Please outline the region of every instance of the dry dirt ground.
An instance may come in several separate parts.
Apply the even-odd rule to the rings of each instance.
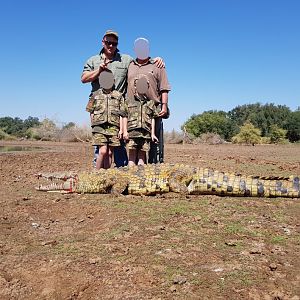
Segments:
[[[0,299],[266,299],[300,299],[300,199],[289,199],[241,198],[210,196],[182,196],[175,194],[148,197],[75,194],[46,193],[35,191],[34,186],[38,183],[33,174],[39,171],[85,170],[91,168],[93,147],[79,143],[71,143],[17,142],[19,146],[42,147],[34,151],[20,151],[0,153]],[[201,145],[166,145],[166,161],[205,166],[220,170],[261,175],[279,175],[300,174],[300,145],[269,146]],[[13,144],[1,142],[0,146]]]

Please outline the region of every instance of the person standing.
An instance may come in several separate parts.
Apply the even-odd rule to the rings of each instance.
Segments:
[[[171,89],[168,81],[166,69],[164,68],[158,68],[154,61],[150,56],[150,50],[149,41],[144,38],[137,38],[134,43],[134,49],[137,58],[130,63],[128,71],[128,79],[127,98],[132,99],[136,97],[137,93],[136,85],[139,79],[145,78],[148,86],[143,95],[146,99],[153,100],[156,105],[160,110],[157,118],[155,118],[155,126],[151,127],[156,129],[154,136],[158,138],[160,136],[161,124],[162,118],[167,118],[169,113],[168,104],[168,94]],[[148,160],[149,163],[155,163],[154,157],[157,151],[157,142],[155,139],[150,142],[150,148]],[[151,157],[151,146],[155,150]]]
[[[129,152],[129,159],[128,166],[136,165],[143,165],[147,163],[146,154],[149,150],[149,146],[151,139],[154,143],[159,141],[155,135],[155,118],[159,116],[159,111],[154,101],[147,98],[144,91],[148,88],[148,84],[146,78],[144,77],[137,80],[136,85],[136,91],[134,97],[131,98],[127,97],[125,101],[125,105],[126,109],[125,116],[123,119],[123,136],[125,140],[129,140],[128,146]],[[140,89],[138,85],[142,86]]]
[[[107,71],[102,71],[99,77],[99,80],[101,88],[94,92],[92,94],[87,105],[86,109],[90,114],[93,138],[93,145],[99,147],[99,154],[96,160],[96,169],[102,168],[107,169],[111,167],[112,161],[112,156],[115,147],[119,147],[123,129],[122,128],[123,123],[122,119],[125,115],[125,111],[124,98],[122,94],[114,89],[114,78],[112,73]]]
[[[91,83],[92,89],[90,96],[94,92],[100,89],[100,85],[98,79],[101,72],[108,70],[112,72],[114,76],[115,90],[121,93],[125,96],[127,88],[127,74],[129,65],[133,58],[126,54],[121,54],[118,49],[119,36],[117,32],[113,30],[107,30],[104,34],[102,40],[102,48],[100,53],[89,58],[84,65],[81,77],[81,83]],[[115,148],[114,155],[114,161],[117,167],[119,167],[127,165],[128,161],[126,149],[124,145]],[[161,68],[164,67],[164,63],[161,58],[157,57],[154,62]],[[99,148],[95,146],[95,155],[99,152]]]

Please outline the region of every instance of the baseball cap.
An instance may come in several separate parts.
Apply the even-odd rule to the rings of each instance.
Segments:
[[[107,30],[104,35],[103,37],[108,36],[106,35],[111,35],[115,36],[115,37],[118,41],[118,33],[115,31],[111,30]]]

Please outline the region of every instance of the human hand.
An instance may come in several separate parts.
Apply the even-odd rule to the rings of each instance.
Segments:
[[[129,135],[127,131],[124,131],[123,134],[123,139],[127,141],[128,139],[129,141]]]
[[[109,59],[105,58],[103,63],[101,65],[100,63],[99,69],[99,73],[100,73],[105,70],[107,70],[107,66],[111,61]]]
[[[121,140],[122,138],[123,132],[120,130],[118,133],[118,139]]]
[[[99,69],[99,73],[100,73],[105,70],[107,70],[107,68],[108,62],[103,62],[105,63],[100,64]]]
[[[159,142],[158,137],[157,139],[156,135],[151,135],[152,142],[157,143]]]
[[[158,115],[159,117],[163,117],[167,115],[167,104],[162,104],[162,108]]]
[[[158,68],[165,68],[165,64],[162,58],[161,57],[157,57],[153,59],[155,64],[156,64]]]

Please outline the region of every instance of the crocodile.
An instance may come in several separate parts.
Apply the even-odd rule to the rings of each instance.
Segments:
[[[113,168],[105,170],[101,168],[99,171],[43,173],[36,174],[38,178],[44,178],[51,181],[51,184],[40,184],[36,189],[40,191],[56,191],[68,193],[88,193],[111,194],[153,195],[171,192],[194,195],[207,194],[225,196],[258,197],[277,197],[300,198],[300,176],[293,175],[288,177],[271,176],[267,177],[261,176],[246,176],[239,174],[228,173],[210,169],[191,166],[180,164],[163,164],[157,164],[141,165],[129,167]]]

